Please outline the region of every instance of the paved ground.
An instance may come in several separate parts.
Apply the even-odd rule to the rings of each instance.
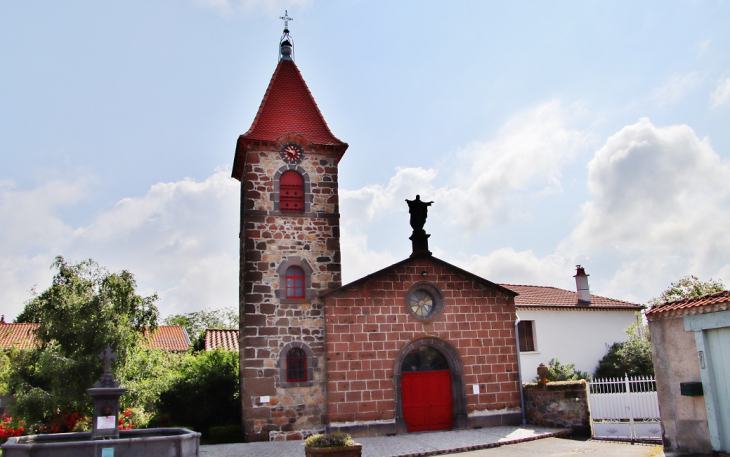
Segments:
[[[664,457],[661,445],[597,440],[580,440],[548,437],[548,438],[475,451],[451,454],[454,457],[556,457],[571,456],[610,457]]]
[[[385,437],[360,438],[355,440],[363,445],[363,457],[412,457],[460,452],[459,456],[468,456],[473,457],[505,455],[513,456],[524,455],[557,456],[563,455],[590,454],[596,456],[616,456],[629,457],[633,456],[656,457],[663,456],[660,446],[638,445],[589,441],[564,440],[550,437],[564,434],[565,430],[552,428],[529,426],[519,427],[498,427],[469,430],[415,433],[397,436]],[[200,455],[204,457],[272,457],[303,456],[304,451],[300,440],[292,442],[266,442],[201,446]],[[516,446],[527,446],[522,450],[510,450]],[[503,447],[498,446],[511,443],[522,443]],[[601,453],[610,451],[615,453]]]

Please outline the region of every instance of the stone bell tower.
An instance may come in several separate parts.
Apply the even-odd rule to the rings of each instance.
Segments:
[[[247,441],[299,439],[314,432],[323,431],[327,422],[326,381],[324,377],[324,325],[323,306],[318,297],[320,293],[342,286],[339,234],[338,163],[349,146],[332,134],[315,102],[294,61],[293,41],[288,28],[289,17],[285,13],[285,29],[279,44],[279,61],[252,125],[237,141],[232,176],[241,182],[239,331],[241,395],[244,430]]]

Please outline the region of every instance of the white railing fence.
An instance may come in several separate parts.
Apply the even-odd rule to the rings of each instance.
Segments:
[[[603,438],[640,439],[661,439],[661,427],[659,421],[659,410],[655,379],[651,377],[641,376],[629,378],[626,374],[623,379],[619,378],[596,379],[589,383],[589,401],[591,413],[593,436]]]

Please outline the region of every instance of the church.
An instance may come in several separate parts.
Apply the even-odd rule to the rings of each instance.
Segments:
[[[286,23],[280,43],[279,61],[250,129],[238,138],[231,175],[241,183],[239,326],[240,370],[243,425],[246,441],[298,440],[313,433],[343,430],[356,437],[397,434],[430,430],[459,429],[523,423],[516,327],[515,292],[432,256],[424,227],[429,203],[417,198],[408,201],[411,218],[413,252],[408,258],[343,286],[341,276],[338,186],[338,168],[349,146],[331,132],[293,59],[293,42]]]

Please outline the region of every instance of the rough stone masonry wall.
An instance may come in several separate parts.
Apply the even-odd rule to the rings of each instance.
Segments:
[[[241,341],[242,398],[244,413],[244,427],[247,441],[299,439],[311,433],[324,430],[327,419],[324,368],[324,326],[322,305],[316,298],[318,292],[341,284],[339,238],[339,221],[337,211],[337,171],[335,158],[307,153],[299,167],[308,174],[310,210],[305,214],[282,214],[275,210],[271,196],[274,191],[274,176],[285,164],[280,158],[277,150],[248,152],[243,195],[242,256],[243,285],[241,307],[242,324]],[[280,360],[285,345],[298,342],[306,344],[314,354],[308,364],[313,378],[311,383],[301,386],[282,386]],[[280,300],[278,291],[284,294],[284,272],[279,269],[284,261],[305,259],[312,270],[308,298],[301,300]],[[260,396],[270,396],[269,403],[260,403]]]
[[[471,414],[502,410],[519,413],[520,400],[514,332],[515,308],[511,298],[496,288],[490,289],[455,271],[425,259],[419,259],[353,287],[340,295],[334,295],[326,299],[327,357],[329,418],[331,423],[392,421],[396,418],[395,389],[393,375],[396,356],[406,344],[422,337],[436,337],[451,344],[458,352],[463,364],[467,412],[472,426]],[[444,312],[430,324],[419,321],[406,310],[406,294],[409,287],[423,280],[438,286],[445,296]],[[481,390],[477,395],[472,392],[472,384],[479,384]]]
[[[536,383],[523,383],[524,390],[526,414],[529,424],[553,427],[561,427],[572,428],[575,432],[590,437],[590,418],[587,385],[584,381],[566,381],[562,382],[550,382],[544,385]]]

